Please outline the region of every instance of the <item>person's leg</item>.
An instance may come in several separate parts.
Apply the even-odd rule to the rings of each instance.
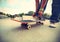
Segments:
[[[53,0],[52,7],[52,14],[50,18],[50,22],[51,24],[54,24],[60,21],[59,20],[58,18],[60,13],[60,3],[59,5],[58,1]],[[55,25],[51,25],[53,26]]]
[[[59,3],[55,3],[55,1],[53,1],[52,6],[52,14],[50,20],[50,22],[59,22],[58,18],[60,13],[60,4]]]
[[[56,6],[52,7],[52,14],[50,20],[50,22],[59,22],[58,18],[60,13],[59,11],[60,11],[58,7],[57,6],[55,7]]]

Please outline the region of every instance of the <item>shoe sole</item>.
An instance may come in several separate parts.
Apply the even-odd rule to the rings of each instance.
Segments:
[[[52,28],[56,28],[57,27],[51,26],[48,27]]]

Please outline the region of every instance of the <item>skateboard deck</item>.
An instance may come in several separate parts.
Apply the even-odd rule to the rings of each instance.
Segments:
[[[20,22],[21,23],[21,27],[23,27],[29,30],[33,27],[39,25],[43,25],[43,23],[31,20],[22,20],[20,21],[12,19],[13,21]]]
[[[43,25],[43,23],[38,22],[31,20],[22,20],[21,23],[22,28],[24,25],[28,30],[31,29],[35,24],[35,26],[39,25]]]

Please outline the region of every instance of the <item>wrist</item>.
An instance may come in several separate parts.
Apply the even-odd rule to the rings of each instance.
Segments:
[[[44,10],[45,9],[41,8],[38,10],[43,12]]]

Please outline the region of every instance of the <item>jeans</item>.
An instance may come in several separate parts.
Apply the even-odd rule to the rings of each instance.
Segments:
[[[52,14],[50,18],[50,22],[59,22],[59,18],[60,12],[60,0],[53,0],[52,7]]]

